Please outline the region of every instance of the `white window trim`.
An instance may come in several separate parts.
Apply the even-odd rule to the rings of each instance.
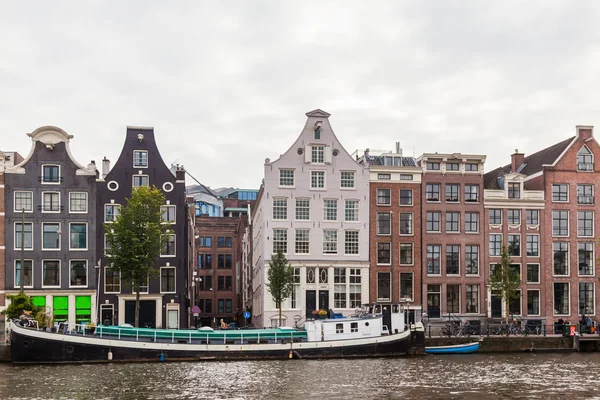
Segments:
[[[174,254],[172,255],[163,255],[161,252],[160,257],[161,258],[172,258],[176,257],[177,249],[176,250],[177,242],[177,235],[174,233],[167,233],[162,236],[170,236],[174,237]],[[162,252],[162,247],[161,250]]]
[[[415,257],[415,253],[414,249],[415,247],[413,242],[400,242],[399,245],[398,262],[400,266],[414,266]],[[402,264],[401,261],[402,260],[401,255],[401,245],[403,245],[404,244],[409,244],[411,245],[412,253],[412,263],[408,264]]]
[[[174,218],[172,222],[167,221],[162,223],[168,225],[172,225],[176,224],[176,215],[177,217],[176,205],[172,205],[168,204],[166,205],[162,205],[161,208],[161,216],[162,214],[162,210],[163,208],[170,209],[168,208],[173,208],[174,212],[173,211]]]
[[[271,220],[276,221],[285,221],[289,220],[289,202],[287,197],[273,197],[272,200],[272,211],[271,209],[273,219]],[[275,214],[275,208],[276,210],[275,202],[279,200],[285,200],[285,202],[286,218],[274,218]],[[278,209],[284,207],[282,206],[277,206]]]
[[[31,277],[31,285],[25,285],[22,287],[27,288],[33,288],[34,286],[34,263],[33,259],[28,259],[26,258],[23,260],[24,262],[31,261],[32,266]],[[16,268],[17,262],[21,262],[20,258],[14,260],[13,277],[14,288],[17,289],[21,286],[17,284],[16,277],[17,276],[16,272]],[[22,280],[22,275],[21,277]],[[21,273],[22,274],[22,270]]]
[[[583,210],[579,209],[578,211],[577,209],[577,238],[594,238],[595,236],[595,214],[594,210]],[[592,214],[592,234],[587,236],[583,236],[579,235],[579,220],[578,215],[580,211],[585,212],[591,212]]]
[[[414,276],[414,272],[406,272],[400,271],[399,276],[399,289],[398,294],[399,292],[399,299],[410,299],[409,302],[414,302],[414,293],[415,295],[414,288],[414,283],[415,285]],[[402,284],[401,275],[403,274],[408,274],[412,275],[411,283],[412,289],[411,288],[412,297],[410,298],[404,298],[401,296]]]
[[[172,266],[162,266],[164,267],[160,267],[160,293],[170,294],[173,293],[177,293],[177,280],[176,267]],[[162,282],[162,269],[166,269],[165,268],[173,269],[175,271],[174,282],[174,290],[172,291],[163,291]]]
[[[120,294],[121,292],[121,288],[122,284],[121,279],[121,273],[119,270],[119,291],[112,291],[110,292],[106,290],[107,284],[106,278],[107,270],[112,268],[108,267],[106,267],[104,270],[104,294]]]
[[[149,166],[148,150],[133,150],[133,157],[132,162],[133,168],[137,169],[142,168],[148,168]],[[135,152],[146,153],[146,166],[140,166],[135,164],[136,160],[135,154],[137,153]]]
[[[399,231],[399,236],[404,237],[412,237],[414,236],[415,228],[414,213],[412,212],[399,212],[398,215],[398,222],[399,226],[398,227]],[[411,216],[411,222],[412,226],[411,227],[411,232],[413,233],[407,234],[400,233],[401,225],[401,219],[400,219],[402,214],[410,214]],[[393,213],[392,215],[391,219],[392,217],[393,219]]]
[[[311,254],[311,245],[310,247],[311,239],[311,230],[307,228],[295,228],[294,231],[294,255],[307,256]],[[296,250],[296,246],[298,242],[297,237],[297,231],[299,230],[304,231],[308,231],[308,252],[306,253],[297,253]]]
[[[463,222],[464,232],[466,234],[481,234],[480,230],[481,222],[480,213],[478,212],[474,212],[468,211],[464,213],[464,218]],[[466,227],[467,221],[466,222],[467,218],[466,219],[467,214],[476,215],[477,217],[477,230],[475,231],[467,231]]]
[[[587,313],[584,315],[589,316],[596,316],[596,308],[597,310],[596,301],[596,287],[595,280],[593,281],[578,281],[577,284],[577,301],[578,305],[577,308],[578,314],[576,314],[580,316],[582,315],[579,311],[579,297],[580,291],[579,284],[582,283],[591,283],[593,288],[593,298],[594,312],[592,313]]]
[[[54,164],[50,163],[48,164],[42,164],[41,169],[41,176],[40,183],[43,185],[60,185],[61,183],[61,165],[59,164]],[[57,166],[58,168],[58,182],[45,182],[44,179],[44,167],[46,167],[47,166]]]
[[[376,204],[377,206],[386,207],[391,207],[392,203],[392,192],[391,188],[377,188],[376,191]],[[378,196],[379,190],[388,190],[389,192],[389,203],[379,203],[379,194]]]
[[[69,251],[87,251],[89,247],[89,236],[88,234],[89,230],[88,223],[86,222],[69,222]],[[71,239],[71,226],[74,224],[79,225],[84,224],[86,228],[86,247],[84,248],[74,248],[70,246],[72,246]]]
[[[482,246],[479,244],[468,244],[468,243],[463,246],[464,247],[465,263],[465,276],[470,277],[474,277],[481,276],[481,264],[480,260],[481,256],[481,250]],[[476,274],[467,273],[467,263],[466,256],[467,246],[474,246],[478,248],[477,255],[477,269],[478,273]]]
[[[525,256],[529,258],[540,258],[541,249],[540,234],[534,234],[526,233],[525,238],[526,238],[525,245],[525,253],[523,253],[524,255]],[[537,245],[538,243],[538,255],[536,256],[531,256],[527,255],[527,236],[537,236],[538,238]],[[523,248],[522,244],[521,247],[522,248]]]
[[[22,223],[19,221],[15,221],[13,227],[13,231],[14,239],[13,237],[14,250],[21,250],[21,248],[17,246],[17,236],[21,237],[20,236],[20,234],[17,234],[16,229],[16,225]],[[31,242],[32,246],[30,248],[24,247],[24,251],[32,251],[34,248],[34,229],[33,222],[29,222],[25,221],[23,225],[31,225],[31,234],[32,238]],[[21,228],[24,229],[24,226]]]
[[[356,171],[348,170],[341,170],[340,173],[340,190],[356,190],[356,175],[357,177]],[[342,184],[342,174],[344,173],[351,173],[353,177],[353,186],[349,187],[343,187]]]
[[[391,266],[392,262],[392,256],[393,258],[392,251],[392,242],[378,242],[377,241],[376,246],[377,252],[375,261],[377,266]],[[390,262],[388,263],[380,263],[378,259],[378,246],[380,243],[382,244],[386,244],[386,243],[390,245],[390,250],[389,248],[390,256]]]
[[[60,222],[42,222],[41,227],[41,241],[42,251],[61,251],[62,247],[62,223]],[[59,243],[58,248],[44,248],[44,226],[47,225],[56,225],[54,224],[58,224],[58,231]],[[43,267],[42,265],[42,269],[43,271]]]
[[[42,286],[42,288],[60,288],[61,286],[62,270],[61,272],[62,267],[60,259],[42,259],[41,266],[42,276],[41,280]],[[47,261],[57,261],[58,263],[58,285],[44,285],[44,277],[43,279],[44,273],[44,263]]]
[[[541,264],[539,263],[526,263],[525,265],[526,267],[525,284],[529,285],[530,284],[540,284],[541,280]],[[529,265],[529,264],[538,266],[537,282],[529,282],[528,280],[527,269],[527,265]]]
[[[380,302],[390,302],[391,300],[392,291],[391,284],[392,284],[391,277],[391,273],[389,272],[382,271],[378,271],[376,276],[377,278],[376,286],[377,288],[377,301]],[[389,284],[388,290],[390,294],[390,298],[384,298],[379,296],[379,279],[378,281],[379,274],[388,274]]]
[[[558,209],[554,210],[550,210],[550,218],[552,233],[552,237],[561,238],[566,238],[570,236],[570,210]],[[554,221],[553,216],[553,212],[555,211],[566,211],[567,213],[567,222],[568,220],[567,227],[567,234],[565,235],[556,235],[554,234],[553,223]]]
[[[277,177],[278,181],[278,187],[281,188],[295,188],[296,177],[295,170],[296,169],[284,168],[279,168],[278,171]],[[281,182],[281,172],[283,171],[291,171],[292,173],[292,178],[291,176],[292,181],[292,185],[282,185]]]
[[[398,205],[401,207],[410,207],[414,206],[414,190],[412,189],[399,189],[398,194],[399,194]],[[402,190],[407,190],[411,192],[411,203],[409,204],[401,204],[400,199],[400,191]]]
[[[553,307],[552,312],[553,312],[553,316],[567,316],[571,315],[571,293],[570,282],[559,281],[557,282],[552,282],[552,303]],[[568,300],[567,302],[568,306],[568,310],[566,314],[558,314],[554,311],[556,310],[555,303],[554,285],[555,283],[566,284],[568,289]]]
[[[507,236],[507,249],[508,251],[508,246],[510,246],[510,241],[508,240],[509,236],[518,236],[519,238],[519,254],[517,255],[510,255],[510,257],[521,257],[523,253],[522,251],[523,249],[523,245],[522,236],[519,232],[518,234],[512,233],[508,233]]]
[[[89,265],[88,260],[84,259],[69,259],[69,288],[87,288],[89,283]],[[72,267],[71,263],[74,261],[81,261],[85,262],[86,268],[86,284],[84,285],[72,285],[71,282],[71,277]]]
[[[311,211],[310,213],[311,207],[311,198],[309,197],[296,197],[295,199],[294,216],[293,220],[296,221],[310,221]],[[303,201],[304,200],[308,200],[308,212],[309,214],[307,219],[299,219],[297,218],[298,212],[298,202],[299,200]]]
[[[338,212],[339,206],[338,208],[339,203],[338,199],[332,198],[324,198],[323,201],[323,222],[327,223],[328,222],[337,222],[338,220]],[[327,208],[325,205],[325,201],[328,200],[332,201],[331,200],[335,201],[336,206],[335,209],[335,219],[331,220],[330,219],[326,219],[327,213]]]
[[[35,206],[34,203],[34,195],[33,191],[21,190],[15,190],[13,193],[13,209],[14,213],[21,213],[23,209],[17,209],[16,206],[16,194],[19,193],[29,193],[31,197],[31,205],[32,203],[31,210],[29,210],[25,209],[25,213],[33,213],[33,210]]]
[[[579,243],[591,243],[592,245],[592,259],[593,263],[592,270],[592,274],[588,275],[581,275],[579,272],[579,266],[578,264],[577,272],[577,276],[583,278],[590,278],[595,277],[596,260],[595,256],[596,252],[595,247],[596,249],[596,243],[595,241],[593,242],[577,242],[577,257],[579,257],[578,252],[579,252],[579,248],[578,247]]]
[[[569,203],[570,199],[570,185],[567,183],[553,183],[552,185],[551,183],[550,199],[552,203],[557,203],[562,204]],[[566,185],[567,187],[567,200],[565,201],[560,201],[556,200],[556,202],[553,198],[553,190],[552,190],[555,185],[559,186],[562,185]]]
[[[443,290],[440,294],[440,318],[443,318],[444,314],[442,311],[442,305],[444,305],[446,309],[446,313],[449,313],[448,306],[448,301],[447,297],[448,291],[448,287],[453,285],[459,287],[458,298],[458,310],[459,310],[458,314],[462,314],[462,298],[463,290],[466,297],[466,284],[457,283],[453,282],[447,282],[445,285],[446,296],[442,298],[442,296]],[[440,289],[444,286],[440,283]],[[444,300],[442,303],[443,298]]]
[[[145,174],[141,174],[137,173],[139,174],[133,174],[131,180],[132,178],[132,188],[140,187],[141,186],[146,186],[144,185],[136,186],[134,185],[134,181],[136,177],[146,177],[148,180],[148,186],[150,186],[149,177],[149,175]]]
[[[463,233],[461,230],[461,212],[457,211],[445,211],[444,220],[444,233],[449,234],[459,234]],[[446,229],[447,227],[446,225],[448,221],[448,214],[458,214],[458,220],[457,222],[458,230],[454,231],[452,230],[450,231]],[[440,220],[440,226],[441,224],[441,218]]]
[[[393,226],[392,228],[393,223],[392,219],[393,217],[393,213],[389,212],[381,211],[383,212],[376,212],[376,235],[379,236],[392,236]],[[389,214],[390,218],[389,219],[389,229],[390,233],[387,234],[383,233],[379,233],[379,222],[378,218],[379,214]]]
[[[310,190],[319,191],[326,191],[327,189],[327,175],[326,170],[311,170],[309,176],[309,188]],[[322,172],[323,174],[323,187],[321,188],[312,186],[312,181],[313,173],[315,172]]]
[[[109,234],[105,233],[104,232],[103,238],[104,236],[104,241],[103,252],[104,256],[109,257],[110,257],[110,256],[106,254],[107,244],[107,235]]]
[[[570,277],[570,258],[571,254],[570,247],[570,242],[560,241],[555,241],[557,242],[552,242],[551,253],[551,260],[552,276],[555,277]],[[566,274],[556,275],[554,272],[554,266],[553,262],[554,258],[554,251],[553,244],[556,243],[566,243],[567,245],[567,254],[566,258],[567,262],[567,270]]]
[[[107,211],[107,206],[113,206],[119,208],[119,215],[120,213],[121,204],[111,203],[106,203],[104,204],[103,215],[103,221],[108,224],[113,223],[113,219],[109,220],[107,220],[107,216],[106,209]]]
[[[72,191],[74,192],[69,192],[69,196],[68,200],[69,204],[69,213],[76,214],[86,214],[88,213],[89,203],[89,199],[88,192],[84,192]],[[73,211],[71,208],[71,195],[73,194],[85,194],[85,202],[86,206],[85,211]]]
[[[425,183],[424,187],[425,189],[425,194],[424,198],[426,203],[431,203],[435,204],[443,202],[441,200],[442,196],[441,191],[442,185],[439,183]],[[437,185],[438,187],[438,196],[439,196],[438,200],[431,200],[427,199],[427,185]]]
[[[361,206],[360,203],[361,203],[359,199],[350,198],[348,199],[344,199],[344,221],[342,222],[353,223],[361,223],[360,218],[360,210]],[[353,210],[356,210],[357,214],[357,219],[355,220],[346,220],[346,200],[349,200],[357,202],[358,207],[357,208],[353,208]]]
[[[41,208],[40,212],[43,213],[54,214],[61,213],[61,207],[62,203],[61,194],[59,191],[42,191],[41,194]],[[44,208],[45,203],[44,202],[44,195],[47,194],[58,194],[58,210],[56,211],[45,211]]]
[[[463,247],[464,249],[464,245],[458,244],[445,244],[444,255],[444,260],[447,264],[447,247],[450,246],[458,246],[459,249],[458,254],[458,272],[454,274],[445,273],[446,276],[455,277],[460,276],[461,274],[462,267],[461,262],[461,251]],[[445,265],[446,269],[447,271],[447,265]],[[441,253],[440,256],[441,258]]]
[[[482,292],[481,285],[477,283],[472,283],[468,282],[464,285],[465,297],[465,314],[468,315],[476,315],[480,314],[481,306]],[[477,310],[476,312],[472,312],[470,313],[466,311],[467,303],[467,287],[469,286],[476,286],[478,287],[478,291],[477,296],[478,294],[477,306]],[[476,172],[474,171],[466,171],[469,172]]]
[[[541,316],[542,302],[541,294],[541,290],[539,289],[525,289],[526,293],[530,291],[537,291],[538,293],[538,313],[536,314],[529,314],[528,309],[527,312],[527,316]],[[526,297],[527,309],[528,307],[528,294]]]
[[[442,231],[442,215],[441,211],[427,211],[426,214],[426,224],[425,222],[426,233],[441,233]],[[438,222],[439,230],[436,231],[432,230],[427,230],[427,213],[430,213],[435,214],[435,213],[439,214],[439,218]]]
[[[322,252],[323,256],[337,256],[339,251],[339,239],[338,230],[336,229],[323,229],[323,233]],[[326,253],[325,250],[325,244],[328,243],[333,243],[333,241],[325,241],[325,231],[335,231],[336,233],[336,238],[335,242],[336,246],[336,250],[335,253]]]
[[[143,291],[140,286],[140,294],[149,294],[149,290],[150,282],[149,276],[147,276],[146,285],[146,289],[147,290]]]

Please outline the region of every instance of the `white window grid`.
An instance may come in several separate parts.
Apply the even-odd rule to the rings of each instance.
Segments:
[[[309,254],[310,250],[310,229],[295,229],[295,254]]]
[[[296,201],[296,220],[309,220],[310,218],[310,199],[306,198],[297,198]]]

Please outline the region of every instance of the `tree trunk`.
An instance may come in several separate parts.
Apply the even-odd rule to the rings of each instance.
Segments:
[[[505,318],[507,329],[506,335],[509,336],[510,331],[509,318],[509,301],[507,297],[505,300],[505,314],[506,312]]]
[[[139,320],[140,300],[140,291],[139,287],[137,288],[136,289],[136,296],[135,315],[135,327],[138,328],[139,326]]]
[[[283,326],[282,325],[282,303],[280,300],[279,305],[279,327]]]

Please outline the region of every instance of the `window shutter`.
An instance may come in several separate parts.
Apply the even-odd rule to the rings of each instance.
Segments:
[[[309,145],[306,145],[305,148],[305,163],[311,163],[312,149],[313,148]]]
[[[331,146],[326,146],[324,150],[325,150],[325,163],[327,164],[331,164],[332,160],[332,150]]]

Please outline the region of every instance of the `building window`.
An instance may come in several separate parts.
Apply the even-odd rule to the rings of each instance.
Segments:
[[[87,260],[70,260],[70,286],[73,287],[79,286],[82,287],[87,287]]]
[[[578,236],[583,237],[592,237],[594,229],[593,225],[594,223],[594,211],[578,211]]]
[[[391,262],[390,257],[390,248],[391,244],[389,243],[377,243],[377,264],[380,265],[378,264],[390,265]]]
[[[345,200],[345,221],[348,222],[358,222],[359,220],[359,200]]]
[[[539,264],[527,264],[527,283],[540,283],[540,268]]]
[[[323,164],[325,161],[325,147],[323,146],[311,146],[311,161],[312,163]]]
[[[218,299],[218,313],[224,313],[225,311],[225,300],[223,299]],[[272,323],[272,327],[276,328],[277,326],[277,322],[275,319],[275,325],[273,325],[273,320]]]
[[[529,233],[526,237],[526,255],[529,257],[539,257],[539,235],[529,235]]]
[[[441,306],[440,308],[441,300],[441,285],[427,285],[427,313],[429,318],[441,318]]]
[[[29,288],[33,287],[33,260],[24,260],[23,285],[24,288]],[[15,260],[15,276],[14,274],[15,279],[14,284],[15,288],[19,288],[21,283],[20,279],[21,277],[21,260]]]
[[[521,184],[519,183],[508,183],[508,198],[513,199],[520,199],[520,188]]]
[[[466,313],[479,313],[479,285],[466,285]]]
[[[232,289],[232,277],[230,276],[218,276],[218,285],[217,290],[223,291],[221,290],[231,291]]]
[[[565,242],[553,242],[553,275],[569,275],[568,266],[568,247],[569,243]]]
[[[328,268],[319,268],[319,283],[322,284],[327,284],[328,282]]]
[[[33,224],[28,222],[22,224],[17,222],[14,226],[15,226],[15,234],[14,238],[15,250],[20,250],[22,245],[25,250],[33,250],[33,241],[32,230]]]
[[[555,202],[568,202],[568,184],[553,184],[552,187],[552,201]]]
[[[594,282],[579,282],[579,299],[578,306],[580,315],[594,315],[595,312],[594,307]]]
[[[361,270],[357,268],[351,268],[350,273],[349,280],[350,278],[349,290],[350,308],[356,308],[361,307],[362,303],[361,288]]]
[[[201,269],[212,269],[212,254],[198,254],[198,268]]]
[[[69,248],[72,250],[87,250],[87,223],[70,223],[70,239]]]
[[[105,293],[120,293],[121,289],[121,284],[120,273],[112,269],[107,267],[105,270],[105,278],[104,283],[105,281],[104,289]]]
[[[275,254],[280,251],[284,254],[288,253],[287,252],[287,229],[273,229],[273,253]]]
[[[479,200],[479,185],[465,185],[465,201],[468,202],[478,202]]]
[[[279,171],[279,185],[282,186],[289,186],[293,187],[294,185],[294,170],[288,169],[282,169],[280,170]]]
[[[585,146],[583,146],[577,155],[577,165],[578,171],[593,171],[594,167],[593,162],[593,155],[589,149]]]
[[[336,221],[337,219],[337,199],[324,199],[324,220],[329,221]]]
[[[383,302],[391,301],[390,292],[391,294],[390,281],[390,273],[384,272],[378,272],[377,275],[377,301],[385,301]]]
[[[402,265],[413,265],[414,261],[413,260],[413,243],[400,243],[400,260],[399,264]]]
[[[438,162],[427,162],[426,165],[426,169],[429,170],[440,170],[440,163]]]
[[[427,245],[427,274],[437,275],[441,274],[440,257],[441,249],[441,245]]]
[[[316,189],[320,189],[325,188],[325,172],[323,171],[311,171],[311,188]]]
[[[470,275],[479,275],[479,245],[465,245],[465,274]]]
[[[594,243],[590,242],[584,242],[582,243],[578,243],[578,272],[580,276],[590,276],[594,274],[594,259],[593,255],[594,251]]]
[[[346,283],[346,268],[334,268],[334,308],[347,308]]]
[[[42,250],[60,250],[60,223],[42,223]]]
[[[400,213],[400,235],[412,235],[413,233],[413,214],[411,213]]]
[[[355,172],[346,171],[342,171],[341,174],[341,188],[354,188],[355,186]]]
[[[593,185],[589,184],[578,184],[577,187],[577,203],[580,204],[594,204],[594,202]]]
[[[470,232],[475,233],[479,232],[478,225],[479,227],[479,213],[471,212],[466,212],[465,215],[465,232]]]
[[[436,201],[434,202],[440,201],[440,184],[426,184],[426,201]]]
[[[56,184],[60,183],[60,167],[57,165],[43,165],[42,168],[43,173],[42,178],[42,183],[49,183]]]
[[[291,308],[299,308],[299,303],[300,281],[301,283],[300,276],[300,268],[292,268],[292,272],[293,286],[291,296]]]
[[[446,245],[446,275],[458,275],[460,272],[459,268],[460,252],[460,245]]]
[[[56,260],[42,260],[43,268],[43,273],[42,286],[44,287],[49,286],[56,287],[60,286],[60,261]]]
[[[460,218],[460,213],[458,212],[446,212],[446,232],[459,232]]]
[[[391,174],[378,174],[377,177],[378,180],[391,180]]]
[[[218,263],[217,268],[220,269],[232,269],[232,255],[230,254],[218,254]]]
[[[400,180],[407,180],[412,181],[414,179],[413,176],[414,175],[408,174],[400,174]]]
[[[309,220],[310,218],[310,199],[305,198],[301,199],[297,198],[296,201],[296,220]]]
[[[164,205],[166,206],[161,206],[162,217],[163,223],[171,224],[175,224],[176,220],[176,206],[172,205]]]
[[[557,282],[553,284],[554,294],[554,315],[569,315],[569,283],[564,282]]]
[[[199,247],[212,247],[212,237],[208,236],[209,237],[199,237]]]
[[[447,312],[456,314],[460,312],[460,285],[453,284],[449,284],[446,286],[447,302]]]
[[[168,234],[164,235],[166,239],[163,243],[162,247],[161,256],[169,256],[174,257],[176,254],[176,235],[174,234]]]
[[[540,291],[538,290],[527,290],[527,311],[528,315],[532,316],[533,315],[539,315],[540,313]]]
[[[144,186],[149,186],[149,179],[147,175],[133,175],[133,179],[132,184],[134,188]]]
[[[148,166],[148,152],[144,150],[134,150],[134,156],[133,167],[136,168],[147,168]]]
[[[520,245],[520,241],[521,237],[519,234],[509,234],[508,237],[508,249],[509,256],[513,256],[518,257],[521,255]]]
[[[501,225],[502,223],[502,210],[500,209],[490,209],[489,212],[489,224],[496,225]]]
[[[412,205],[413,203],[413,190],[409,189],[401,189],[400,192],[400,205]]]
[[[204,291],[208,291],[213,290],[212,280],[212,276],[210,275],[202,275],[202,280],[199,284],[199,290]]]
[[[283,220],[287,219],[287,198],[273,198],[273,219],[276,220]]]
[[[355,255],[359,254],[359,232],[352,230],[346,230],[345,233],[345,255]]]
[[[390,235],[391,233],[391,214],[389,213],[383,213],[379,212],[378,214],[377,212],[377,234],[380,235]]]
[[[14,212],[23,212],[21,211],[29,212],[33,212],[33,192],[29,191],[14,191]]]
[[[499,234],[490,234],[489,237],[489,255],[492,256],[501,256],[502,236]]]
[[[337,254],[337,230],[323,230],[323,254]]]
[[[459,163],[446,163],[446,170],[449,171],[459,171]]]
[[[459,187],[461,187],[457,184],[446,184],[445,187],[445,198],[446,202],[459,202]]]
[[[436,211],[437,212],[427,212],[426,215],[426,231],[429,232],[440,232],[440,225],[441,213]]]
[[[69,213],[87,213],[88,203],[88,192],[69,192]]]
[[[61,208],[60,203],[60,192],[42,192],[42,212],[59,212]]]
[[[295,254],[309,254],[309,229],[296,229],[295,234]]]
[[[538,225],[539,223],[539,210],[526,210],[526,224],[529,225]]]
[[[221,217],[221,208],[220,206],[204,202],[205,201],[196,201],[196,216],[204,216],[217,217]]]
[[[568,214],[569,214],[567,210],[552,210],[552,232],[553,236],[558,237],[567,236],[569,235],[568,222]]]
[[[161,282],[160,293],[175,293],[176,289],[176,267],[160,267],[161,277]]]
[[[377,189],[377,205],[391,205],[391,198],[390,189]]]
[[[507,209],[507,214],[508,224],[514,225],[518,225],[520,224],[521,210],[517,209],[509,209],[508,211]]]
[[[309,284],[314,284],[315,282],[316,272],[316,268],[312,267],[310,267],[305,270],[307,270],[306,275],[306,283]]]
[[[104,222],[107,223],[112,223],[120,214],[120,207],[122,207],[118,204],[107,204],[103,207],[105,208],[104,213]]]
[[[413,273],[400,273],[400,298],[409,301],[413,301],[414,297],[413,290]]]

